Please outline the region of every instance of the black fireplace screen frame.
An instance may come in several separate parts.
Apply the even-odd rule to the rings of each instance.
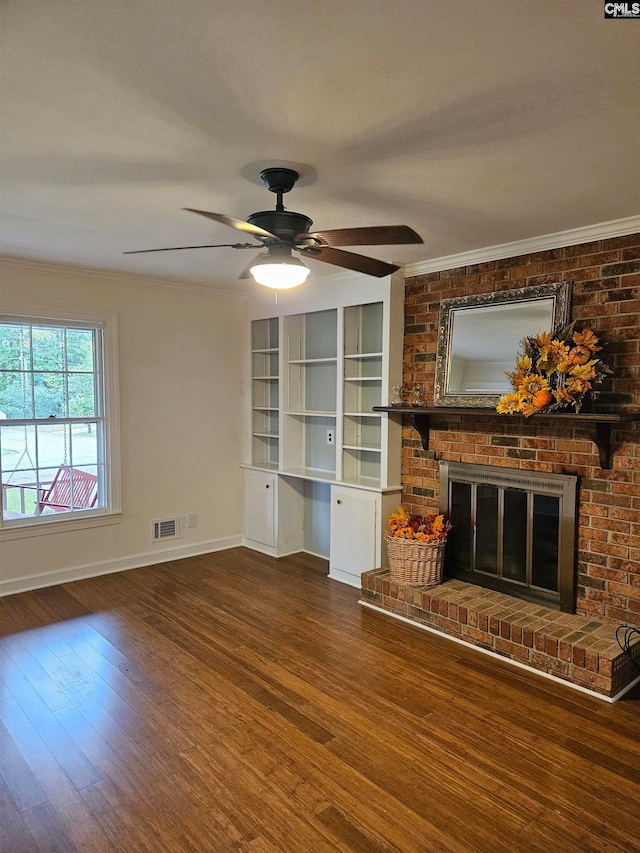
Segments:
[[[440,464],[440,511],[452,520],[454,527],[450,535],[451,544],[445,552],[445,575],[484,587],[500,591],[528,601],[574,614],[576,595],[576,525],[578,478],[574,475],[562,475],[447,461],[441,460]],[[557,552],[557,590],[546,588],[535,584],[533,506],[536,495],[549,496],[558,499]],[[524,581],[505,578],[503,507],[506,492],[519,496],[526,495],[527,514],[525,540],[522,544]],[[477,503],[478,485],[494,485],[499,491],[497,528],[499,539],[497,544],[495,574],[480,570],[476,565],[478,550]],[[454,559],[456,530],[456,518],[452,508],[452,491],[454,484],[470,484],[470,565]],[[553,540],[552,551],[557,546]]]

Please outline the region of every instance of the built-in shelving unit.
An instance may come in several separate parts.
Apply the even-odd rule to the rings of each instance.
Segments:
[[[640,421],[640,413],[615,413],[564,412],[539,414],[528,420],[520,415],[510,415],[505,417],[520,423],[534,423],[542,419],[561,422],[570,421],[579,422],[586,426],[594,426],[593,440],[599,452],[600,467],[607,470],[612,468],[613,452],[611,441],[611,433],[612,429],[627,422]],[[448,407],[395,407],[375,406],[376,411],[409,416],[415,428],[420,435],[423,449],[429,450],[430,422],[431,416],[446,417],[452,415],[481,416],[492,416],[505,419],[493,409],[483,408]]]
[[[250,306],[252,407],[251,460],[245,466],[245,538],[248,545],[278,557],[299,549],[330,558],[330,576],[358,587],[362,570],[385,564],[384,530],[388,516],[400,500],[401,427],[371,408],[389,399],[390,386],[401,382],[404,283],[401,276],[379,280],[355,275],[353,281],[334,288],[318,287],[315,293],[282,294],[277,317],[264,316]],[[254,521],[261,503],[265,505],[261,519]]]

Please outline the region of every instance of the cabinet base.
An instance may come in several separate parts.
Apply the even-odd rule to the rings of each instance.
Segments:
[[[330,569],[328,577],[331,579],[361,589],[361,575],[356,575],[336,569]]]
[[[247,548],[275,558],[285,557],[300,552],[300,549],[296,549],[285,551],[278,551],[278,549],[272,546],[269,546],[244,538],[242,542],[242,545]]]

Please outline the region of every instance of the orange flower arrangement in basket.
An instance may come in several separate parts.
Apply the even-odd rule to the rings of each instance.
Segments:
[[[437,544],[445,542],[452,525],[441,515],[434,514],[429,516],[411,515],[400,505],[397,510],[391,514],[388,523],[388,536],[394,539]]]
[[[452,525],[441,515],[434,514],[429,516],[411,515],[401,506],[389,517],[388,530],[385,536],[390,576],[393,581],[413,585],[432,586],[438,584],[442,581],[444,549],[448,533]]]

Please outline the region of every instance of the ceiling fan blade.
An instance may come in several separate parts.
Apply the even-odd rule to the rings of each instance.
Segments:
[[[240,279],[248,279],[252,277],[250,271],[251,269],[258,259],[268,254],[267,252],[262,252],[253,259],[241,272],[238,277]]]
[[[318,231],[306,234],[301,234],[296,237],[296,241],[312,238],[318,240],[323,244],[330,246],[386,245],[397,244],[423,243],[422,238],[412,229],[407,226],[400,225],[398,226],[376,226]]]
[[[138,250],[123,252],[126,255],[133,254],[157,252],[173,251],[191,249],[215,248],[220,247],[230,247],[235,249],[258,248],[255,243],[235,243],[233,244],[218,244],[204,245],[188,246],[172,247],[142,250]]]
[[[376,259],[330,247],[320,246],[315,246],[297,249],[304,255],[311,258],[344,268],[360,272],[377,277],[388,275],[398,270],[399,266]]]
[[[226,215],[188,208],[183,208],[183,210],[189,211],[214,220],[220,223],[262,238],[278,239],[277,235],[273,234],[268,231],[243,220],[240,220]]]

